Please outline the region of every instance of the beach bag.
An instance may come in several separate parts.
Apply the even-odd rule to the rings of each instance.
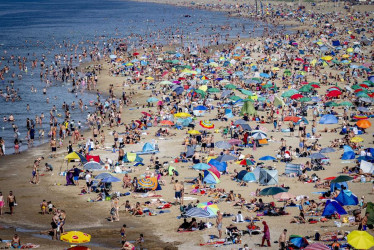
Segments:
[[[113,206],[113,208],[111,208],[110,213],[111,215],[115,215],[116,210]]]

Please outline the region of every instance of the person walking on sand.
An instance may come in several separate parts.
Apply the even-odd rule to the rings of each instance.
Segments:
[[[286,250],[286,243],[287,233],[287,229],[284,229],[279,238],[279,250]]]
[[[0,192],[0,215],[4,214],[3,213],[4,202],[4,198],[2,192]]]
[[[179,203],[182,197],[181,194],[181,190],[182,192],[183,187],[179,182],[178,184],[178,180],[175,180],[174,188],[175,192],[175,195],[176,203]]]
[[[271,247],[270,240],[270,231],[268,226],[266,222],[267,221],[263,221],[262,223],[264,226],[263,232],[264,234],[262,238],[262,242],[260,246],[260,247],[264,247],[264,243],[266,239],[268,247]]]
[[[10,211],[10,215],[13,215],[14,213],[14,207],[16,204],[16,197],[14,196],[12,191],[10,191],[8,197],[7,196],[7,201]]]
[[[223,216],[219,210],[217,212],[217,218],[216,220],[217,228],[219,235],[219,239],[223,238],[222,237],[222,222]]]

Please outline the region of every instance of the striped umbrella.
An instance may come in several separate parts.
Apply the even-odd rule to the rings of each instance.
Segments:
[[[327,246],[321,243],[314,243],[309,245],[305,248],[303,249],[305,250],[329,250],[331,249]]]
[[[212,217],[210,213],[207,211],[201,208],[194,207],[194,208],[189,209],[186,213],[185,215],[189,217],[206,218]]]
[[[156,183],[152,180],[149,178],[142,178],[144,179],[140,179],[138,182],[139,186],[144,189],[153,189],[156,185]]]
[[[204,121],[200,121],[200,125],[204,128],[208,129],[212,129],[214,128],[214,124],[207,120],[202,120]]]

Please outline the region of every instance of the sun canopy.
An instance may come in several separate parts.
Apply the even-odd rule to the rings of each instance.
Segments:
[[[64,159],[68,161],[68,162],[75,161],[81,161],[82,165],[83,164],[87,162],[87,159],[81,154],[77,152],[73,152],[64,157]]]
[[[322,214],[322,216],[330,216],[334,214],[334,213],[338,213],[340,215],[348,214],[347,213],[344,209],[337,201],[333,200],[329,199],[331,200],[327,200],[326,203],[324,210]]]

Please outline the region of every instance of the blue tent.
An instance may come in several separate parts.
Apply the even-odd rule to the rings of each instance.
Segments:
[[[203,182],[207,184],[215,184],[219,183],[219,179],[213,174],[210,171],[206,170],[204,172],[204,177]]]
[[[327,200],[326,203],[325,208],[322,214],[322,216],[330,216],[334,214],[336,212],[341,215],[347,214],[347,213],[344,209],[337,201],[333,200],[329,199],[331,200]]]
[[[231,118],[234,117],[231,109],[225,109],[225,115],[227,118]]]
[[[227,168],[227,162],[221,162],[215,159],[211,159],[208,163],[208,164],[213,166],[216,167],[217,170],[221,172],[225,172]]]
[[[323,115],[320,120],[319,123],[320,124],[337,124],[338,122],[338,120],[334,115],[328,114],[324,115]]]
[[[246,170],[242,170],[238,173],[237,178],[238,180],[242,180],[244,176],[248,173],[250,173]]]
[[[333,40],[332,43],[333,46],[340,46],[341,45],[339,40]]]
[[[355,158],[355,153],[352,151],[347,151],[349,152],[344,152],[344,153],[341,159],[344,160],[356,159]]]
[[[242,181],[249,182],[256,182],[256,179],[254,173],[250,172],[248,172],[243,176]]]
[[[346,145],[343,146],[344,152],[347,152],[352,151],[353,152],[354,151],[350,146]]]
[[[335,189],[335,188],[339,190],[341,190],[343,186],[344,187],[347,189],[348,189],[348,184],[345,182],[341,182],[339,183],[331,183],[330,186],[330,190],[332,193]]]
[[[353,194],[350,190],[342,190],[338,196],[334,199],[337,201],[343,206],[348,205],[356,205],[358,204],[358,200],[357,196]]]
[[[137,153],[126,153],[124,156],[122,161],[125,163],[134,162],[143,162],[143,158],[139,157]]]

